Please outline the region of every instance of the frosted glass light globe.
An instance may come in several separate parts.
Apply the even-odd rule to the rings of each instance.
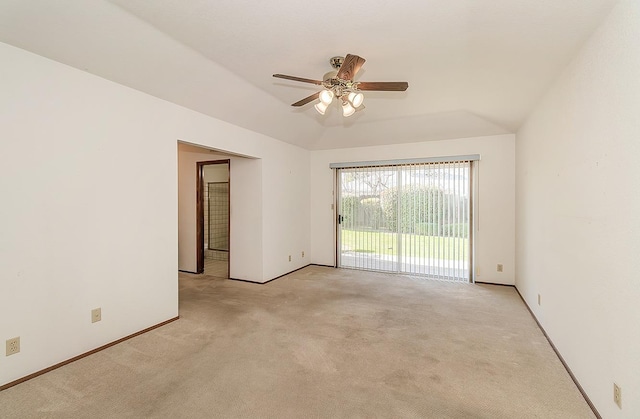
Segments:
[[[343,110],[343,115],[344,117],[348,117],[354,114],[355,112],[355,108],[347,101],[345,101],[342,106]]]
[[[322,115],[324,115],[328,105],[322,102],[319,103],[314,106],[314,107],[317,111],[319,113]]]
[[[328,90],[324,90],[320,93],[319,98],[322,104],[328,105],[332,102],[334,95],[333,91]]]
[[[350,92],[348,96],[349,101],[351,102],[354,108],[357,108],[362,105],[364,99],[364,95],[361,93]]]

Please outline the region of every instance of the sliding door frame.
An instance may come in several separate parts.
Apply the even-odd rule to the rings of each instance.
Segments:
[[[476,206],[479,201],[478,197],[479,193],[478,177],[480,155],[466,155],[462,156],[442,157],[416,159],[374,161],[347,163],[332,163],[329,168],[333,169],[334,188],[333,193],[334,223],[334,266],[337,268],[341,266],[341,210],[341,194],[341,169],[353,169],[369,167],[393,167],[398,171],[398,182],[396,186],[399,190],[402,184],[401,175],[402,166],[412,164],[468,162],[469,166],[468,197],[469,195],[468,214],[469,229],[468,234],[468,283],[475,283],[476,276],[475,249],[476,228],[479,228],[478,212]],[[396,273],[403,273],[401,260],[402,250],[402,234],[398,232],[397,243],[398,252]],[[397,201],[397,213],[400,214],[400,199]]]

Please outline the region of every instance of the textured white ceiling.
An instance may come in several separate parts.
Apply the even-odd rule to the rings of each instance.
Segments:
[[[1,0],[0,5],[0,40],[235,124],[310,149],[320,149],[466,137],[515,132],[549,84],[617,1],[613,0],[415,0],[392,2],[385,0],[322,1],[280,0],[276,3],[241,0]],[[318,115],[310,104],[299,110],[288,105],[316,91],[316,86],[271,78],[273,72],[317,79],[330,70],[329,57],[353,53],[368,59],[356,79],[366,81],[409,81],[408,92],[366,92],[365,110],[345,120],[336,105],[324,116]]]

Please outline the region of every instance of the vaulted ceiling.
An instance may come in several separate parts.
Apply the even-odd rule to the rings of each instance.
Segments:
[[[241,0],[4,0],[0,1],[0,41],[5,42],[183,106],[308,149],[322,149],[457,138],[515,132],[552,81],[615,4],[616,0],[412,0],[392,2],[385,0],[322,1],[282,0],[271,2]],[[345,119],[335,104],[323,117],[310,105],[294,109],[290,104],[318,90],[317,86],[272,78],[276,72],[320,80],[329,69],[329,57],[354,53],[368,59],[355,80],[370,81],[409,81],[407,92],[365,92],[365,110]]]

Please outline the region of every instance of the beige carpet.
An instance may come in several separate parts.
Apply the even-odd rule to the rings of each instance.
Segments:
[[[589,418],[593,415],[513,288],[497,286],[457,284],[406,277],[311,266],[263,286],[190,274],[180,274],[180,320],[0,393],[0,417],[21,418],[41,417],[62,418],[225,418],[246,417],[281,418]]]

